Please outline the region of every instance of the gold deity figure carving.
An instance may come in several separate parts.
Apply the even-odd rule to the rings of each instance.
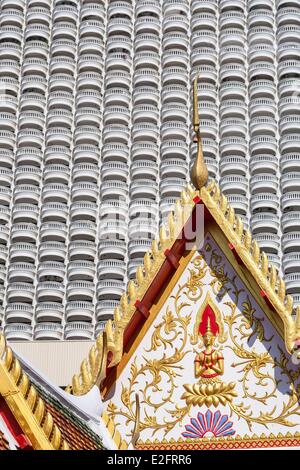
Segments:
[[[194,362],[195,364],[195,374],[196,378],[200,378],[204,381],[212,382],[218,380],[219,376],[223,375],[224,371],[224,359],[223,355],[220,350],[214,349],[215,336],[211,328],[211,323],[209,315],[207,318],[207,323],[205,331],[203,335],[203,341],[205,348],[204,350],[197,354]]]

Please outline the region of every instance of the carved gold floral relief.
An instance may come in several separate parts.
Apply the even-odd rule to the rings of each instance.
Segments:
[[[225,404],[230,408],[231,415],[246,422],[250,430],[255,423],[264,426],[277,423],[286,426],[294,426],[300,413],[299,398],[299,371],[289,370],[290,363],[282,349],[278,347],[278,353],[271,352],[272,337],[265,334],[264,320],[257,315],[250,298],[239,284],[235,274],[227,271],[225,260],[210,242],[206,242],[204,250],[192,260],[187,283],[178,286],[177,291],[170,299],[169,306],[162,320],[154,325],[150,347],[145,352],[140,363],[135,359],[132,364],[128,381],[122,385],[121,406],[110,402],[107,411],[113,418],[124,419],[127,425],[134,424],[136,416],[135,409],[135,393],[139,393],[141,406],[140,431],[151,429],[153,435],[161,430],[165,436],[188,415],[194,406]],[[228,336],[225,348],[231,350],[234,360],[229,366],[235,369],[243,393],[236,399],[233,382],[226,384],[217,381],[209,388],[201,389],[201,382],[183,386],[183,400],[177,404],[174,399],[174,393],[180,378],[184,377],[183,359],[190,351],[189,344],[195,344],[195,334],[199,325],[199,319],[191,319],[192,306],[199,302],[207,288],[207,274],[210,278],[209,285],[212,295],[216,296],[215,305],[224,305],[221,314],[225,327],[222,331],[219,340]],[[278,389],[278,382],[284,382],[290,386],[288,392],[282,396]],[[262,352],[258,352],[254,342],[258,339],[266,349]],[[164,416],[160,421],[157,412],[163,406]],[[149,351],[159,353],[158,358],[150,357]],[[255,389],[251,384],[255,379]],[[193,334],[188,334],[192,327]],[[274,406],[270,408],[271,399]]]

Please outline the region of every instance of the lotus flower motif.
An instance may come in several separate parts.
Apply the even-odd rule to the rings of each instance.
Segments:
[[[190,424],[185,426],[186,432],[182,432],[182,436],[186,438],[220,437],[231,436],[235,434],[235,430],[232,429],[233,423],[229,421],[227,415],[221,415],[220,411],[212,412],[208,409],[205,414],[199,412],[197,415],[197,418],[190,418]]]

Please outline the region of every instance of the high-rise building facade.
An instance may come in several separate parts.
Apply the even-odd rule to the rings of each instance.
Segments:
[[[191,81],[199,74],[199,108],[205,157],[211,176],[217,179],[235,210],[251,228],[260,245],[285,275],[287,290],[300,302],[300,0],[0,0],[0,301],[2,326],[9,340],[90,339],[99,332],[117,304],[128,278],[132,277],[157,230],[159,219],[165,217],[188,180],[190,161],[196,150],[191,131]]]

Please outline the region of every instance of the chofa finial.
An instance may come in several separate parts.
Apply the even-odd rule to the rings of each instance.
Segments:
[[[196,135],[197,143],[197,155],[191,171],[191,179],[196,189],[200,190],[206,183],[208,179],[208,172],[203,156],[202,143],[200,133],[200,126],[198,106],[198,75],[193,82],[193,123],[194,131]]]

